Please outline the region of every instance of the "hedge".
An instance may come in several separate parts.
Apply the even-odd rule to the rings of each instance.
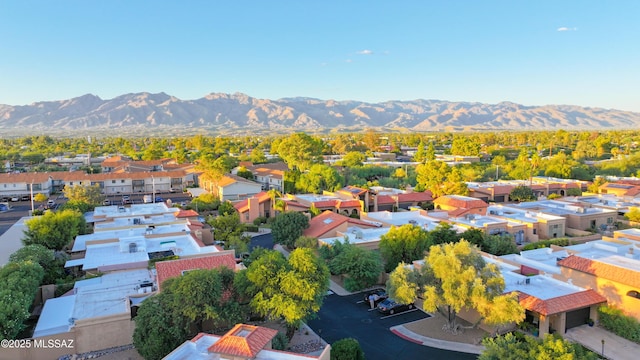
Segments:
[[[605,306],[601,306],[598,310],[600,326],[624,338],[637,343],[640,343],[640,323],[635,318],[624,315],[621,310],[613,307]]]
[[[24,323],[30,316],[30,308],[33,302],[38,288],[44,276],[44,270],[38,263],[28,260],[24,261],[10,262],[0,269],[0,338],[5,339],[15,339],[25,327]]]
[[[523,251],[549,247],[552,245],[563,246],[567,246],[572,245],[572,242],[567,238],[557,238],[559,239],[555,239],[543,240],[527,244],[522,249]]]

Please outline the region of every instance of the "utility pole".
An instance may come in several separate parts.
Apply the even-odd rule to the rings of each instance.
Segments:
[[[152,199],[153,203],[157,202],[155,200],[155,179],[153,175],[152,176],[152,193],[153,201]]]
[[[34,204],[33,187],[33,180],[34,182],[33,178],[32,181],[30,185],[30,190],[31,208],[31,215],[33,215],[34,209]]]

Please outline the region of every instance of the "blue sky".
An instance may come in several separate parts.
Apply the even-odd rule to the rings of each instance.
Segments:
[[[106,99],[132,92],[165,92],[183,99],[196,99],[212,92],[242,92],[254,97],[274,99],[299,96],[327,99],[368,101],[431,99],[493,103],[511,101],[527,105],[566,104],[640,111],[640,1],[576,1],[542,0],[536,1],[452,0],[430,1],[302,1],[242,1],[130,1],[60,1],[0,0],[0,104],[22,105],[36,101],[65,99],[91,93]]]

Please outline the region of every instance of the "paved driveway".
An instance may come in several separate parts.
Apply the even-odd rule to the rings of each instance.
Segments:
[[[390,331],[390,327],[425,318],[430,316],[418,309],[403,313],[390,316],[381,315],[377,310],[369,311],[368,305],[362,302],[363,294],[358,294],[346,296],[340,296],[333,294],[327,296],[317,318],[306,322],[317,334],[330,344],[343,338],[351,337],[357,339],[364,351],[367,360],[376,360],[391,359],[395,360],[412,359],[436,359],[459,360],[476,359],[476,355],[431,348],[405,340],[397,336]]]

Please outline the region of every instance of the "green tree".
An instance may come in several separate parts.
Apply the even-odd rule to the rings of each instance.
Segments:
[[[246,228],[244,224],[241,223],[239,216],[237,213],[229,215],[225,215],[214,217],[209,217],[208,224],[212,226],[215,240],[225,242],[225,243],[234,237],[241,237]]]
[[[31,261],[40,265],[44,269],[44,274],[41,285],[50,284],[55,284],[57,280],[65,277],[64,266],[67,256],[63,254],[59,254],[56,258],[56,253],[52,250],[38,244],[32,244],[21,248],[9,256],[9,261],[12,262]]]
[[[599,187],[603,185],[607,182],[605,178],[601,176],[597,176],[593,181],[592,183],[588,185],[587,190],[592,193],[599,193]]]
[[[82,213],[93,210],[97,206],[101,205],[105,198],[101,192],[100,186],[98,184],[94,185],[83,185],[65,186],[63,190],[65,196],[68,200],[63,207],[66,209],[76,209]]]
[[[272,143],[272,153],[276,153],[286,162],[290,169],[297,168],[302,171],[307,170],[313,163],[321,163],[322,159],[322,153],[323,145],[321,140],[304,133],[296,133],[285,137],[277,139]]]
[[[301,192],[320,193],[325,190],[333,191],[341,188],[343,179],[334,167],[321,164],[313,164],[307,172],[301,174],[296,184],[296,188]]]
[[[433,230],[428,232],[427,238],[430,245],[436,245],[448,243],[454,243],[459,241],[460,237],[455,230],[451,224],[447,223],[441,223]]]
[[[511,201],[520,201],[518,202],[532,201],[536,200],[535,194],[531,188],[527,186],[523,185],[519,185],[511,190],[509,197]]]
[[[513,239],[510,235],[505,236],[495,235],[489,235],[485,236],[484,240],[480,248],[487,253],[499,256],[518,253],[518,248]]]
[[[240,167],[237,172],[237,176],[250,180],[254,180],[254,176],[252,172],[246,169],[246,167]]]
[[[292,251],[287,259],[279,252],[272,250],[267,250],[257,259],[251,263],[244,272],[245,281],[235,283],[242,284],[242,293],[251,298],[250,305],[253,310],[262,315],[274,319],[282,319],[287,325],[287,336],[291,339],[295,330],[303,320],[308,318],[319,311],[326,293],[329,288],[329,270],[322,260],[315,255],[311,249],[299,248]]]
[[[234,271],[225,267],[210,270],[194,270],[186,272],[183,276],[174,279],[163,287],[163,291],[173,294],[172,298],[174,302],[171,309],[176,310],[193,324],[199,333],[204,330],[203,325],[204,321],[210,321],[215,330],[230,328],[235,324],[242,321],[242,314],[239,303],[236,301],[234,283]]]
[[[524,309],[519,305],[516,293],[504,294],[504,280],[495,264],[486,264],[477,249],[464,239],[458,242],[432,246],[423,266],[418,269],[410,270],[401,262],[392,274],[387,284],[387,289],[391,297],[403,303],[411,303],[418,297],[422,297],[424,310],[428,312],[439,311],[447,321],[444,330],[456,333],[463,327],[457,323],[457,313],[464,309],[475,309],[480,315],[480,320],[472,326],[477,326],[481,320],[488,324],[504,324],[513,322],[520,323],[525,317]]]
[[[439,161],[428,161],[424,164],[419,164],[416,168],[416,180],[419,188],[431,191],[434,198],[444,195],[443,189],[443,185],[447,180],[450,170],[446,163]]]
[[[160,360],[188,339],[189,334],[188,329],[188,320],[180,314],[179,309],[175,309],[176,302],[173,294],[162,292],[143,301],[139,309],[135,318],[136,325],[133,335],[133,342],[136,349],[141,356],[146,360]]]
[[[259,164],[266,163],[267,159],[264,152],[260,149],[259,148],[255,148],[251,151],[250,158],[250,159],[253,164]]]
[[[33,302],[35,295],[44,275],[44,271],[38,263],[30,260],[11,262],[0,268],[0,339],[15,339],[22,330],[26,327],[24,323],[31,315],[29,310]]]
[[[289,248],[293,248],[295,245],[295,240],[300,237],[305,229],[309,227],[309,220],[304,214],[297,212],[285,212],[276,216],[271,226],[273,239],[275,243],[284,245]]]
[[[380,253],[358,247],[346,241],[340,246],[336,246],[337,240],[333,245],[339,252],[329,263],[329,268],[332,274],[342,274],[347,275],[344,283],[345,287],[348,291],[358,291],[372,286],[376,284],[383,269]]]
[[[352,338],[344,338],[334,342],[331,346],[331,351],[330,360],[365,360],[365,355],[359,343],[356,339]]]
[[[364,154],[360,152],[354,151],[346,153],[341,161],[340,165],[347,167],[349,167],[362,166],[364,161],[366,160],[366,158]]]
[[[468,195],[469,191],[467,184],[463,180],[460,171],[456,166],[450,172],[447,177],[446,182],[441,186],[442,195],[460,195],[464,196]]]
[[[476,142],[470,138],[465,136],[455,136],[451,148],[451,154],[455,155],[468,156],[479,156],[480,152],[480,144]]]
[[[429,248],[430,243],[428,240],[427,232],[420,227],[411,224],[407,224],[399,227],[393,227],[385,234],[381,236],[379,245],[380,253],[385,263],[385,271],[390,273],[400,262],[410,263],[415,260],[423,258],[426,250]]]
[[[54,250],[61,250],[72,242],[76,236],[85,232],[86,226],[86,222],[82,214],[73,210],[64,210],[56,212],[48,212],[41,216],[30,219],[25,222],[27,229],[24,231],[25,235],[22,242],[26,245],[39,244]]]
[[[423,163],[427,161],[427,152],[424,144],[421,140],[417,148],[416,152],[413,157],[413,161]]]
[[[221,202],[218,208],[218,214],[224,216],[232,215],[234,214],[238,214],[233,204],[229,201],[225,201]]]

